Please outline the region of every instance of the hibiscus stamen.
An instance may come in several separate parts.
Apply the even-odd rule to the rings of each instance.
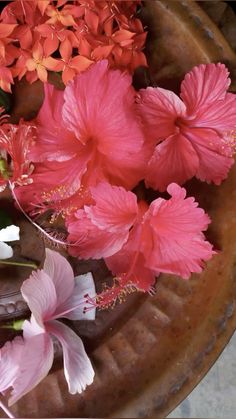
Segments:
[[[87,298],[86,303],[103,310],[103,309],[114,308],[117,302],[121,304],[122,303],[126,300],[128,294],[130,294],[137,291],[137,288],[132,284],[131,283],[121,284],[122,278],[121,276],[113,279],[114,283],[112,287],[105,286],[103,292],[93,299]],[[85,307],[86,311],[88,311],[89,307]]]
[[[14,191],[14,185],[13,183],[9,181],[9,186],[13,197],[16,202],[16,203],[20,210],[29,222],[39,230],[45,236],[50,240],[58,244],[65,246],[69,245],[65,242],[60,240],[53,237],[48,233],[39,225],[32,220],[24,210],[19,202],[19,201]]]

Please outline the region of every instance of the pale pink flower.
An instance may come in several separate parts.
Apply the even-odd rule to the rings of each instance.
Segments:
[[[156,147],[152,157],[149,162],[146,177],[146,185],[164,192],[169,183],[174,182],[181,184],[194,176],[203,181],[212,182],[218,185],[227,177],[228,172],[234,161],[232,157],[235,150],[236,106],[236,95],[226,92],[230,84],[229,74],[224,64],[201,64],[188,73],[181,85],[181,99],[172,92],[161,88],[155,88],[149,87],[145,90],[141,90],[138,107],[145,124],[148,138]]]
[[[35,122],[38,128],[38,138],[31,154],[32,160],[35,164],[34,185],[31,189],[23,189],[19,191],[21,203],[30,203],[61,201],[78,192],[105,180],[111,183],[129,188],[133,188],[144,176],[145,167],[150,156],[151,148],[146,145],[142,129],[134,109],[135,91],[131,85],[132,81],[131,76],[118,70],[109,70],[107,61],[101,61],[79,75],[66,87],[64,92],[60,91],[49,85],[45,85],[45,98],[44,103]],[[24,193],[28,195],[26,200]]]
[[[136,220],[138,212],[138,208],[136,195],[131,192],[127,192],[124,188],[110,185],[107,183],[100,183],[97,187],[91,188],[91,194],[95,204],[89,206],[85,205],[83,209],[77,211],[66,220],[66,224],[69,232],[68,241],[74,245],[69,246],[69,252],[74,256],[78,256],[84,259],[92,258],[97,259],[110,256],[121,249],[129,237],[129,230]]]
[[[204,261],[208,261],[214,253],[212,246],[205,238],[202,232],[206,230],[210,221],[206,213],[201,209],[192,197],[186,198],[186,191],[175,183],[168,186],[167,190],[172,197],[168,200],[160,198],[153,201],[148,208],[147,204],[141,201],[139,204],[139,215],[138,219],[130,233],[128,241],[118,253],[106,259],[106,263],[108,267],[117,278],[122,287],[133,285],[138,289],[144,291],[150,291],[155,282],[155,278],[162,272],[178,275],[187,280],[193,272],[200,273],[204,265]]]
[[[84,319],[91,320],[95,318],[95,310],[84,311],[84,307],[86,295],[94,299],[95,293],[94,283],[90,273],[75,278],[71,266],[63,256],[46,248],[46,257],[43,270],[34,271],[28,280],[23,283],[21,290],[22,294],[32,313],[30,321],[23,322],[23,341],[14,341],[11,345],[7,343],[1,350],[0,369],[3,373],[1,380],[0,391],[4,392],[7,388],[12,388],[9,405],[14,403],[31,390],[47,375],[52,365],[54,354],[52,336],[56,337],[62,346],[63,352],[65,377],[71,394],[80,393],[93,382],[94,374],[93,368],[84,348],[82,341],[68,326],[56,320],[60,317],[79,320]],[[19,354],[15,345],[21,348]]]

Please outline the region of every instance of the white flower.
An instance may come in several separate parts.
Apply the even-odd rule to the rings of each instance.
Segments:
[[[16,241],[20,239],[19,234],[20,230],[19,227],[15,226],[16,225],[12,225],[0,230],[0,260],[11,258],[13,255],[13,248],[5,243],[6,242]]]

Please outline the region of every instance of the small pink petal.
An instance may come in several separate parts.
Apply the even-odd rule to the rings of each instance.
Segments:
[[[161,88],[148,87],[147,89],[140,89],[139,94],[137,108],[144,123],[146,135],[149,140],[157,142],[176,133],[176,126],[175,124],[177,117],[184,116],[186,111],[186,107],[179,97],[172,92]]]
[[[201,107],[206,107],[219,100],[224,100],[226,92],[230,84],[229,73],[227,69],[224,64],[219,63],[215,64],[211,63],[209,64],[203,64],[196,66],[188,73],[186,75],[181,85],[181,97],[186,105],[189,114],[194,113],[198,113]]]
[[[51,317],[55,311],[57,306],[57,297],[56,293],[55,286],[52,279],[42,270],[33,271],[31,275],[27,280],[23,282],[21,289],[22,294],[30,309],[36,320],[41,327],[43,327],[43,322]]]
[[[226,93],[225,98],[220,100],[213,101],[212,103],[207,103],[207,105],[199,107],[196,117],[193,121],[191,117],[189,121],[189,126],[204,128],[210,128],[221,134],[224,138],[229,131],[236,131],[236,94]]]
[[[101,229],[111,232],[119,232],[120,230],[127,231],[131,228],[134,223],[138,213],[137,199],[135,194],[127,191],[121,187],[113,186],[104,182],[90,189],[92,196],[95,201],[95,205],[85,206],[84,210],[94,224]]]
[[[220,185],[222,181],[226,178],[230,169],[234,163],[234,160],[232,156],[232,151],[226,142],[222,141],[222,138],[216,134],[213,130],[209,129],[192,128],[188,132],[188,137],[191,141],[193,146],[197,153],[199,158],[199,167],[196,173],[196,177],[203,181],[216,183],[216,185]]]
[[[171,136],[164,141],[157,145],[153,155],[148,164],[145,180],[147,186],[157,190],[164,191],[171,182],[175,182],[181,184],[195,176],[199,166],[199,158],[197,153],[189,140],[179,133],[175,135]]]
[[[73,256],[78,256],[79,258],[86,259],[92,258],[97,259],[110,256],[120,250],[123,245],[127,241],[129,232],[126,230],[112,233],[108,231],[99,229],[88,217],[84,210],[78,210],[75,216],[67,218],[67,228],[69,233],[68,240],[69,243],[73,243],[73,246],[69,246],[69,253]]]
[[[24,350],[24,342],[21,337],[17,337],[12,341],[6,343],[0,350],[0,378],[1,376],[0,385],[0,393],[2,393],[10,388],[13,384],[16,377],[18,373],[20,362],[21,355]]]
[[[54,284],[57,298],[57,309],[56,311],[60,310],[60,306],[72,295],[74,288],[75,283],[74,282],[74,275],[71,266],[65,257],[64,257],[57,252],[51,250],[47,248],[46,251],[46,258],[44,264],[43,270],[52,280]]]
[[[47,323],[47,329],[49,333],[50,333],[58,339],[62,346],[63,351],[64,367],[64,372],[68,385],[70,394],[82,393],[88,385],[92,384],[94,377],[94,371],[91,363],[85,351],[83,343],[81,339],[68,327],[62,323],[56,321],[52,321]]]
[[[92,274],[93,273],[89,272],[88,273],[81,275],[75,277],[75,285],[73,293],[66,303],[67,309],[73,309],[71,308],[76,307],[74,310],[62,317],[65,317],[71,320],[95,320],[96,312],[96,308],[89,308],[89,310],[85,311],[87,295],[91,298],[95,298],[96,294],[95,286]]]

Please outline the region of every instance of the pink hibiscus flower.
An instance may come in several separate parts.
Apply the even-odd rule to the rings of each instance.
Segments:
[[[38,128],[38,138],[31,154],[32,160],[35,164],[35,171],[33,177],[34,184],[31,189],[19,189],[19,198],[23,204],[49,202],[61,201],[70,197],[78,191],[85,190],[103,180],[129,188],[133,188],[144,176],[145,167],[150,156],[150,147],[145,144],[143,133],[134,110],[135,91],[131,85],[132,81],[131,76],[118,70],[109,70],[107,61],[101,61],[79,75],[66,87],[64,92],[60,91],[49,85],[45,85],[45,98],[44,103],[35,122]]]
[[[59,316],[71,319],[84,319],[91,320],[95,318],[95,310],[84,311],[85,296],[94,297],[95,293],[94,283],[90,273],[74,278],[72,268],[65,258],[53,251],[46,249],[46,257],[43,269],[32,273],[29,279],[24,282],[21,289],[23,297],[27,302],[32,313],[30,321],[26,320],[23,324],[23,339],[17,337],[12,343],[8,343],[0,350],[0,373],[1,377],[0,392],[4,393],[7,389],[12,388],[9,405],[14,403],[31,390],[47,375],[52,365],[54,353],[51,335],[57,338],[62,346],[64,362],[64,370],[70,394],[81,393],[87,386],[93,382],[94,372],[90,361],[85,351],[82,341],[68,326],[56,320]]]
[[[207,229],[210,219],[192,198],[186,198],[186,190],[175,184],[169,185],[168,191],[172,197],[168,200],[160,198],[153,201],[149,207],[144,201],[137,202],[136,195],[123,189],[102,183],[95,188],[90,188],[95,205],[85,206],[83,210],[79,210],[67,218],[66,222],[69,233],[68,240],[74,245],[69,248],[71,254],[85,259],[92,258],[104,258],[108,267],[116,277],[118,284],[115,288],[121,292],[128,287],[151,292],[157,276],[162,272],[178,275],[185,279],[189,278],[192,272],[201,273],[205,261],[209,260],[214,253],[211,244],[206,241],[202,231]],[[109,298],[117,298],[119,294],[112,288],[97,298],[101,305],[106,306]]]
[[[199,65],[186,75],[181,85],[181,99],[172,92],[161,88],[155,88],[149,87],[145,90],[141,90],[138,107],[144,121],[150,140],[157,144],[152,157],[149,162],[146,177],[146,185],[164,192],[169,183],[174,182],[181,184],[194,176],[203,181],[212,182],[218,185],[227,177],[228,172],[234,161],[232,157],[235,150],[236,106],[236,96],[226,92],[230,84],[229,74],[224,64],[216,64]]]
[[[115,274],[124,276],[141,290],[147,291],[153,283],[148,281],[153,280],[154,276],[158,276],[160,272],[178,275],[187,280],[193,272],[200,273],[203,267],[203,262],[208,260],[213,256],[214,252],[210,243],[206,241],[202,231],[206,230],[210,221],[208,215],[198,205],[192,197],[186,198],[186,190],[175,184],[168,185],[167,191],[172,197],[168,200],[160,198],[153,201],[149,207],[143,202],[140,203],[140,212],[139,221],[135,224],[133,229],[130,234],[129,239],[120,252],[106,259],[107,266]],[[140,270],[142,266],[144,271]]]

